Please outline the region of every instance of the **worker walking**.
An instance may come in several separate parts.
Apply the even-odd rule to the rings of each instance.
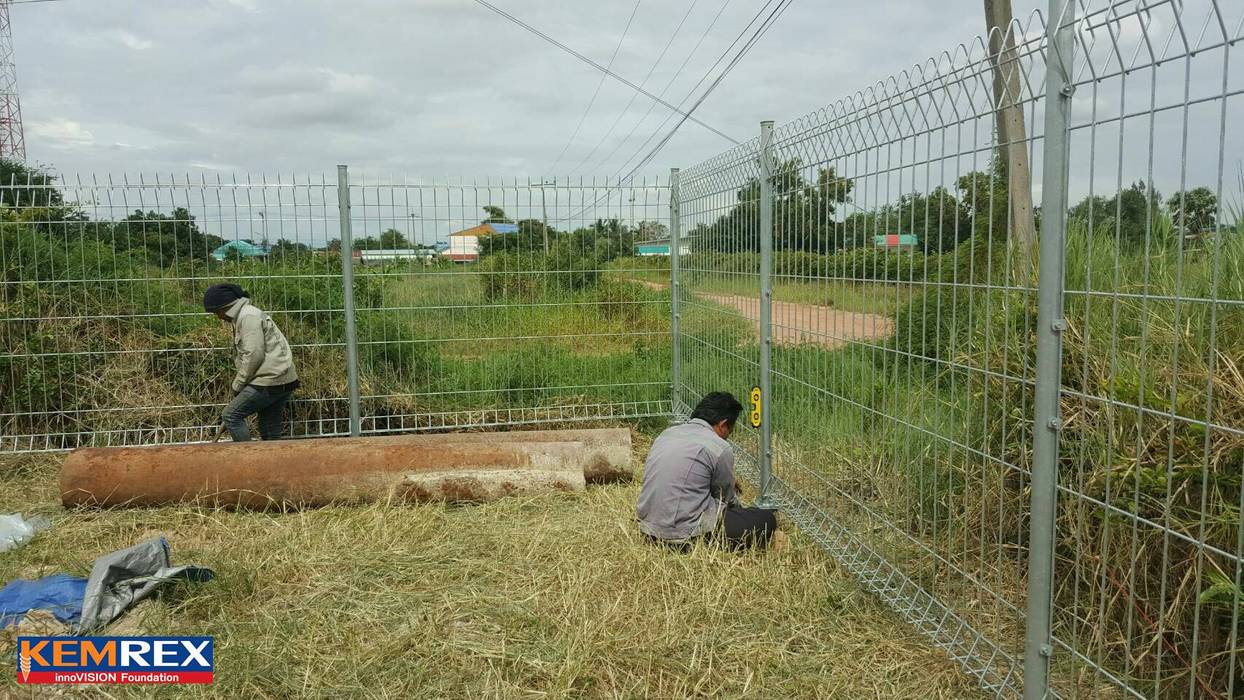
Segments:
[[[784,537],[778,532],[775,510],[745,507],[740,504],[735,476],[733,446],[727,441],[743,408],[740,402],[728,392],[713,392],[705,396],[694,409],[688,422],[668,428],[655,440],[646,460],[637,511],[640,529],[649,539],[685,550],[700,539],[723,542],[729,547],[766,546],[775,534]]]
[[[283,430],[283,410],[299,384],[290,347],[285,337],[269,316],[251,303],[248,293],[236,284],[216,284],[207,289],[204,298],[204,309],[232,325],[234,356],[236,371],[231,387],[235,395],[222,414],[223,423],[235,442],[250,441],[251,435],[246,420],[249,415],[258,414],[260,433],[264,441],[281,439]]]

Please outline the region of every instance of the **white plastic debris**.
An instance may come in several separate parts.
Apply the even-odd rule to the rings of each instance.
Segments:
[[[39,531],[47,528],[52,523],[44,516],[34,516],[28,520],[19,513],[12,514],[0,514],[0,552],[5,552],[17,548],[29,540]]]

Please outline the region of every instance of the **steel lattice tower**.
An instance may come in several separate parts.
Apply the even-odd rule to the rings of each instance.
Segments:
[[[15,55],[12,38],[9,13],[10,5],[9,0],[0,0],[0,157],[25,160],[26,155],[17,81]]]

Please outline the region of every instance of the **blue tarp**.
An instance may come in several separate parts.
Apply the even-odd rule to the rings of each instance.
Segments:
[[[16,625],[31,610],[48,610],[61,622],[74,623],[81,617],[87,579],[63,574],[55,574],[36,580],[15,580],[0,590],[0,628]]]

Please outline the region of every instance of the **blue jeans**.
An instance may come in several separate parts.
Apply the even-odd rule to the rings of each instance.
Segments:
[[[225,408],[222,415],[222,421],[235,442],[249,441],[252,437],[246,420],[249,415],[257,414],[261,437],[265,441],[281,439],[283,426],[283,409],[294,391],[270,392],[267,388],[247,385],[239,393]]]

